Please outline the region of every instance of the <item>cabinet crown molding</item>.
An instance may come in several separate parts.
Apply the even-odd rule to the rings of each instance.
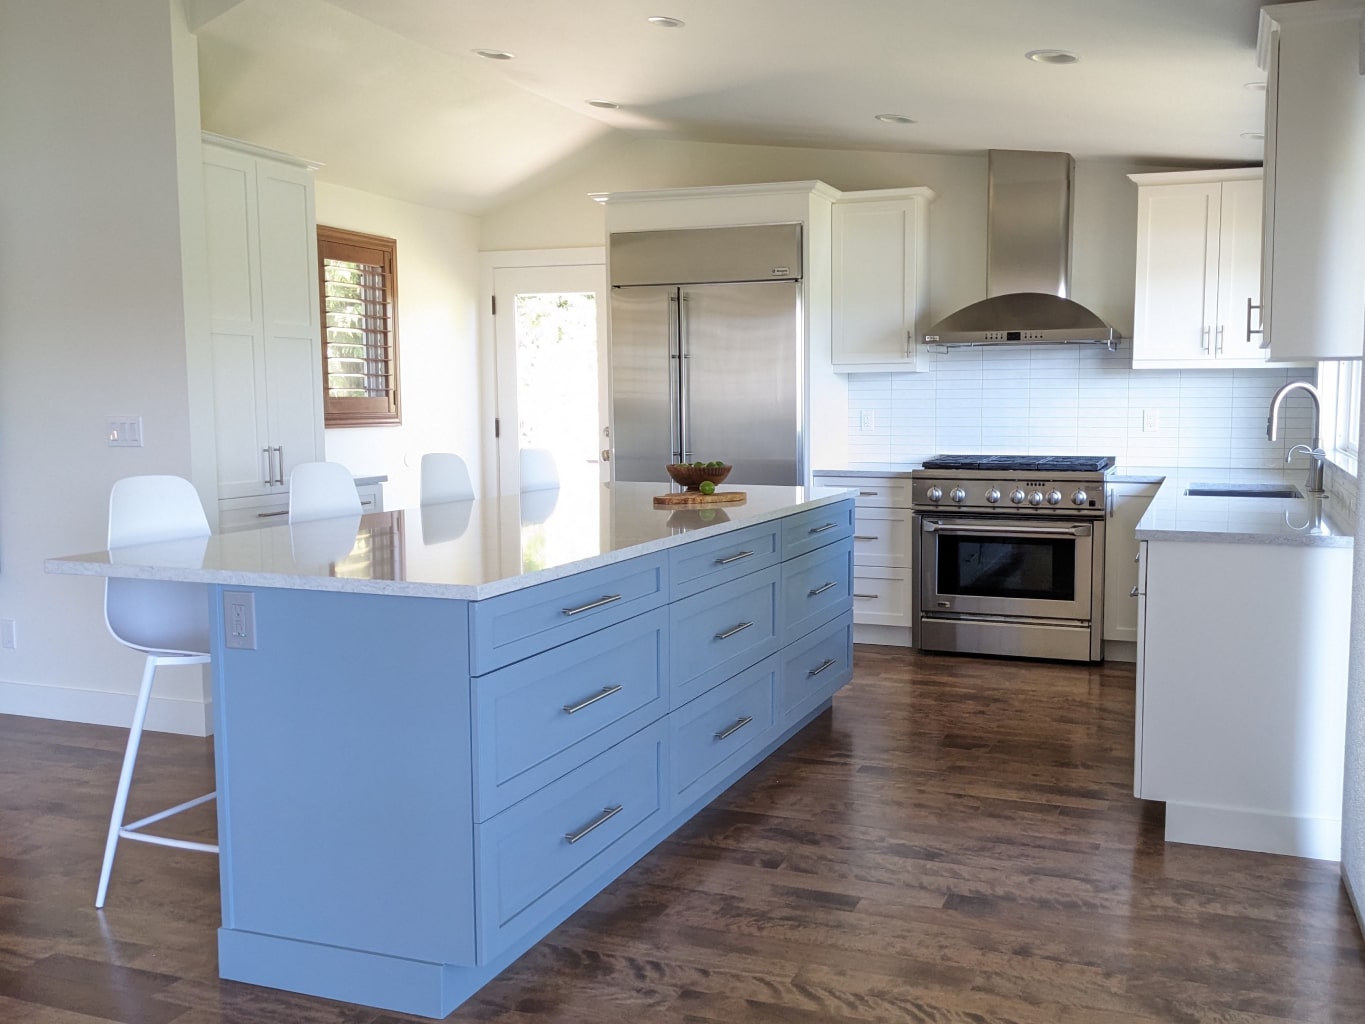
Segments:
[[[306,159],[231,137],[207,131],[201,131],[201,142],[234,150],[255,157],[273,160],[290,165],[315,171],[324,166],[321,162]]]

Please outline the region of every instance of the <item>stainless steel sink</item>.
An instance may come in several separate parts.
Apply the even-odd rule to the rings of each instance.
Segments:
[[[1268,483],[1224,483],[1212,484],[1196,483],[1189,486],[1184,493],[1189,496],[1227,497],[1281,498],[1303,498],[1301,491],[1292,485]]]

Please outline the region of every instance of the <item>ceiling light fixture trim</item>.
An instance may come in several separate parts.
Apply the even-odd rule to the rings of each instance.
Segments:
[[[665,16],[651,16],[646,19],[649,23],[661,28],[680,28],[685,26],[685,22],[676,18]]]
[[[613,101],[598,99],[591,99],[586,101],[588,105],[602,109],[620,109],[621,104]]]
[[[1055,65],[1064,65],[1077,63],[1080,59],[1078,55],[1070,51],[1058,49],[1035,49],[1025,53],[1025,58],[1034,62]]]
[[[502,61],[511,60],[516,56],[512,53],[507,51],[494,49],[477,48],[472,50],[473,53],[485,59]]]
[[[875,115],[876,120],[884,123],[902,125],[912,124],[916,123],[914,119],[902,114],[883,113]]]

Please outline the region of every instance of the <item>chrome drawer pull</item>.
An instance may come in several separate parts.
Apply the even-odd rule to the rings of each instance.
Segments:
[[[571,616],[607,605],[620,600],[622,596],[621,594],[605,596],[595,601],[573,608],[567,608],[561,609],[566,616]]]
[[[836,581],[830,581],[817,588],[813,589],[808,592],[808,597],[812,597],[817,596],[839,585]]]
[[[752,716],[746,716],[741,718],[724,730],[714,734],[715,740],[722,741],[728,738],[735,733],[752,722]]]
[[[746,550],[725,558],[716,558],[714,564],[719,565],[727,565],[751,556],[754,554],[754,550]]]
[[[605,808],[599,817],[578,831],[564,834],[564,839],[570,844],[575,844],[596,829],[618,814],[623,810],[623,804]]]
[[[276,511],[263,513],[257,513],[257,518],[263,518],[280,516],[288,514],[288,509],[285,509]]]
[[[809,531],[810,534],[818,534],[838,527],[838,523],[831,522],[815,528],[811,528]]]
[[[622,685],[618,684],[604,688],[596,694],[576,704],[563,706],[563,711],[571,715],[588,707],[597,702],[618,692],[622,689]]]
[[[854,593],[853,596],[856,599],[875,599],[880,595],[874,594]]]
[[[859,497],[870,497],[879,495],[879,491],[859,491]]]
[[[854,535],[854,541],[875,541],[880,539],[879,536],[873,535]]]
[[[1139,596],[1139,584],[1134,584],[1130,591],[1130,596],[1135,598]]]
[[[728,630],[714,635],[714,640],[725,640],[754,625],[754,622],[742,622]]]
[[[836,659],[831,658],[826,660],[814,669],[808,671],[808,678],[813,677],[820,674],[837,663]]]

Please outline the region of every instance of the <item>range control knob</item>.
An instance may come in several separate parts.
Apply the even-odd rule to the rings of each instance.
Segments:
[[[1046,499],[1049,505],[1057,505],[1061,503],[1062,499],[1062,495],[1060,491],[1054,489],[1048,493]]]
[[[1043,503],[1044,497],[1041,491],[1036,491],[1029,494],[1028,499],[1029,503],[1034,506],[1039,506]]]
[[[1017,505],[1022,504],[1025,500],[1025,493],[1020,489],[1015,489],[1012,493],[1010,497],[1011,502]]]
[[[930,501],[937,502],[941,501],[943,496],[942,488],[935,486],[928,488],[927,496]]]
[[[998,503],[1001,499],[1001,493],[998,489],[990,488],[985,495],[985,500],[989,503],[993,504]]]
[[[1071,502],[1075,505],[1080,506],[1084,506],[1088,500],[1088,494],[1082,489],[1078,489],[1071,495]]]
[[[966,493],[964,489],[958,486],[951,491],[950,496],[953,501],[960,504],[966,500]]]

